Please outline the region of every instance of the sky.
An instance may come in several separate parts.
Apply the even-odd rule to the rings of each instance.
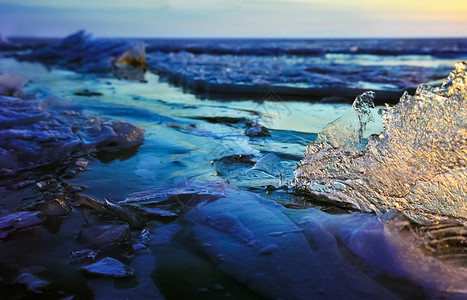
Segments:
[[[467,0],[461,0],[221,0],[130,0],[82,0],[78,1],[56,0],[0,0],[0,35],[9,36],[54,37],[62,37],[79,30],[84,29],[98,37],[243,37],[328,38],[377,37],[467,37]]]

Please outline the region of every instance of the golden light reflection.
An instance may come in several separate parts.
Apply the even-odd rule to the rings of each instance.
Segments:
[[[401,211],[419,223],[455,218],[467,225],[467,134],[467,62],[459,62],[440,88],[435,88],[425,84],[419,86],[414,96],[405,93],[399,103],[383,113],[384,132],[371,138],[362,153],[359,149],[350,152],[347,140],[353,140],[352,136],[339,137],[334,132],[343,132],[338,130],[321,132],[316,140],[308,145],[305,156],[300,165],[295,171],[296,186],[305,188],[313,194],[323,194],[336,201],[349,202],[364,211],[385,212],[390,209]],[[333,138],[344,142],[344,146],[333,143]],[[324,132],[331,136],[320,139]]]

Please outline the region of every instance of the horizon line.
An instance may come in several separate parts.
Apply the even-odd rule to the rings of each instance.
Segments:
[[[127,36],[129,35],[119,36],[108,35],[102,36],[96,36],[90,32],[85,31],[86,33],[91,34],[92,37],[98,39],[119,39],[117,38],[126,39],[222,39],[227,40],[231,39],[246,40],[250,39],[252,40],[257,39],[296,40],[300,39],[304,40],[335,39],[343,40],[348,39],[467,39],[467,36],[344,36],[331,36],[327,37],[323,36],[309,37],[297,36],[288,37],[282,36],[273,37],[263,36],[194,36]],[[79,32],[81,30],[62,36],[38,36],[16,35],[12,36],[4,35],[0,33],[0,37],[5,37],[8,39],[63,39]]]

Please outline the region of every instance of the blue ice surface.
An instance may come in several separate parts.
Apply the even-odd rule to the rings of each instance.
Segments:
[[[326,123],[337,118],[347,105],[275,101],[273,106],[250,101],[220,102],[197,99],[167,85],[152,74],[147,74],[148,84],[120,81],[106,77],[112,66],[107,59],[118,56],[133,41],[119,40],[92,40],[81,33],[61,43],[29,52],[30,59],[42,61],[56,70],[49,73],[43,73],[27,86],[27,93],[47,89],[62,100],[83,107],[83,114],[98,115],[104,119],[122,119],[146,130],[144,143],[133,156],[104,161],[91,157],[89,170],[79,174],[68,182],[86,186],[86,193],[101,199],[121,200],[132,192],[151,188],[186,195],[198,178],[219,180],[228,179],[240,188],[228,187],[222,198],[201,202],[173,223],[157,227],[150,235],[148,246],[153,253],[135,257],[131,265],[144,288],[117,290],[111,283],[95,279],[87,281],[96,296],[147,292],[159,298],[158,287],[164,295],[175,283],[155,285],[152,276],[171,278],[176,273],[190,289],[191,282],[209,282],[209,278],[199,274],[195,278],[188,276],[196,267],[195,257],[203,262],[203,269],[216,268],[216,280],[224,274],[261,296],[273,299],[354,298],[379,298],[420,297],[434,290],[444,296],[451,296],[450,291],[464,291],[465,276],[446,264],[412,249],[407,241],[396,238],[398,232],[375,215],[358,213],[332,215],[315,208],[300,210],[291,210],[248,191],[254,187],[264,192],[264,186],[256,184],[263,178],[248,176],[260,169],[262,159],[272,152],[291,171],[304,152],[306,145]],[[282,50],[273,56],[259,53],[213,53],[209,50],[156,50],[148,46],[149,65],[151,57],[175,57],[172,70],[182,72],[187,65],[196,64],[198,56],[204,55],[200,61],[208,67],[197,66],[213,80],[222,79],[227,71],[224,66],[213,68],[222,58],[233,64],[245,59],[246,78],[266,78],[264,85],[257,83],[251,86],[271,87],[263,68],[275,57],[286,56],[278,65],[290,64],[290,75],[300,66],[292,59],[318,60],[333,58],[335,62],[323,67],[340,69],[347,59],[352,58],[356,77],[361,79],[360,66],[369,65],[368,70],[378,69],[379,64],[394,64],[394,57],[404,57],[404,66],[416,63],[422,55],[427,55],[424,68],[441,72],[437,59],[440,53],[420,46],[425,43],[441,48],[447,56],[463,55],[449,49],[450,42],[462,45],[462,39],[444,43],[414,41],[420,52],[382,53],[359,53],[352,45],[349,51],[318,50],[311,54],[300,54]],[[210,162],[231,155],[252,155],[252,165],[229,177],[216,176]],[[269,128],[272,137],[252,138],[245,136],[245,124],[234,119],[256,119]],[[101,97],[80,97],[73,95],[84,86],[101,93]],[[63,73],[59,79],[48,80],[61,67],[88,74]],[[230,122],[210,123],[200,118],[207,117],[231,117]],[[179,273],[161,268],[164,263],[176,268],[180,261],[184,264]],[[273,78],[292,78],[279,68]],[[194,61],[179,65],[176,59],[192,56]],[[48,246],[38,245],[34,252],[49,252]],[[44,60],[34,58],[35,51],[43,51]],[[283,192],[282,197],[292,203],[291,196]],[[227,47],[248,41],[227,42]],[[276,41],[283,48],[291,41]],[[171,254],[169,261],[164,256],[164,248]],[[263,164],[261,170],[276,174]],[[176,41],[147,41],[168,44]],[[241,86],[232,80],[232,88]],[[410,54],[417,56],[409,63]],[[195,75],[189,73],[187,83]],[[63,230],[56,235],[63,238]],[[226,287],[226,292],[236,292]],[[21,65],[18,71],[28,66]]]
[[[352,101],[354,97],[368,89],[377,91],[376,102],[396,102],[403,90],[413,91],[421,82],[431,82],[437,84],[453,67],[456,61],[467,58],[467,39],[461,39],[279,39],[146,39],[146,66],[148,70],[157,74],[168,81],[203,97],[218,98],[234,98],[239,95],[253,96],[260,99],[278,95],[283,98],[301,97],[307,100],[321,100],[330,101],[328,97],[340,97],[340,101]],[[69,36],[60,42],[51,43],[43,47],[15,55],[18,59],[37,61],[85,73],[108,74],[114,70],[113,64],[122,53],[138,41],[129,39],[97,39],[82,31]]]

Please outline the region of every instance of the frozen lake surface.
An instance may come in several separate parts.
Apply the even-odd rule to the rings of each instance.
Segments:
[[[10,90],[1,95],[0,142],[0,298],[87,299],[315,299],[413,299],[436,298],[459,299],[467,297],[467,235],[465,225],[465,181],[459,180],[458,190],[442,191],[450,196],[459,194],[455,217],[424,223],[401,213],[396,204],[386,209],[367,209],[339,199],[338,188],[350,178],[356,189],[368,173],[366,161],[356,167],[349,162],[349,172],[338,172],[327,165],[324,173],[306,170],[302,183],[311,175],[329,184],[331,199],[324,199],[322,189],[314,194],[293,192],[292,183],[298,176],[293,171],[302,163],[302,171],[307,168],[303,155],[315,154],[308,144],[330,132],[328,124],[338,124],[344,133],[351,125],[332,121],[355,112],[348,100],[357,91],[371,89],[386,96],[398,94],[391,103],[397,103],[404,89],[415,89],[420,82],[440,83],[467,52],[466,40],[432,41],[326,41],[158,40],[146,41],[146,73],[136,81],[115,78],[111,60],[120,56],[134,40],[94,40],[79,34],[65,43],[53,40],[50,47],[22,49],[6,45],[0,63],[0,84],[10,83]],[[456,177],[465,175],[465,97],[459,96],[453,127],[443,145],[455,142],[456,159],[439,168],[456,168]],[[371,133],[382,133],[384,123],[377,111],[384,106],[371,107],[373,119],[361,133],[356,151],[368,141]],[[341,192],[361,203],[375,196],[353,190]],[[328,157],[353,158],[348,148],[338,149]],[[425,167],[416,176],[426,174],[439,172]],[[405,179],[412,170],[398,170]],[[434,198],[431,187],[422,196]],[[236,89],[243,84],[249,86],[241,92]],[[394,189],[403,188],[396,179]],[[25,82],[20,92],[14,89]]]

